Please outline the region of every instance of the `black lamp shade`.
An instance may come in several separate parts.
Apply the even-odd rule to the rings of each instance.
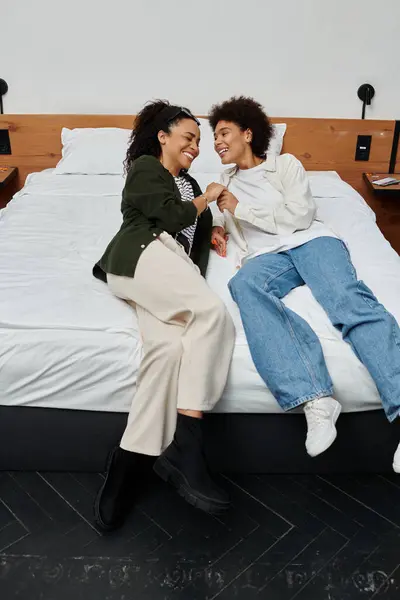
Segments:
[[[6,81],[4,79],[0,79],[0,96],[1,96],[7,93],[8,89],[8,85]]]
[[[362,85],[358,88],[357,94],[359,99],[363,102],[362,113],[362,119],[366,118],[365,117],[365,110],[366,106],[371,104],[372,98],[373,98],[375,94],[375,90],[373,86],[370,84],[366,83]]]
[[[371,105],[371,101],[375,94],[375,90],[373,86],[367,83],[360,86],[357,93],[360,100],[367,105]]]
[[[7,82],[3,79],[0,79],[0,114],[3,114],[3,102],[2,98],[4,94],[6,94],[8,90],[8,86]]]

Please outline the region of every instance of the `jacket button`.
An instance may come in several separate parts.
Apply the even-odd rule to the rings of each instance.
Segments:
[[[157,234],[155,233],[153,233],[153,237],[157,237]]]
[[[144,249],[145,247],[144,243],[143,245],[142,243],[141,248]]]

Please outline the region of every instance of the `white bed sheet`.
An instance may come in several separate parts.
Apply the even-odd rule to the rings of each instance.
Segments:
[[[106,285],[91,276],[91,268],[120,224],[120,196],[124,179],[119,176],[89,176],[55,175],[48,170],[29,177],[25,186],[0,215],[0,404],[123,412],[128,410],[134,396],[136,379],[141,353],[141,344],[135,314],[129,306],[112,296]],[[310,182],[320,215],[347,243],[359,275],[370,286],[387,309],[400,319],[400,259],[376,227],[373,213],[358,194],[333,172],[310,173]],[[291,291],[284,302],[306,319],[320,338],[337,397],[342,402],[345,412],[379,408],[380,402],[376,388],[367,371],[330,323],[322,308],[315,301],[307,287]],[[229,380],[223,397],[216,410],[222,412],[280,412],[279,407],[257,373],[252,362],[237,308],[231,299],[226,284],[235,271],[229,252],[227,260],[211,254],[208,282],[226,303],[237,327],[237,340]],[[211,174],[198,174],[197,178],[201,186],[216,178]]]

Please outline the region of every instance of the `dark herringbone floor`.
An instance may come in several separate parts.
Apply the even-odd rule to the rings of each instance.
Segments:
[[[110,536],[100,536],[92,523],[92,501],[102,476],[93,474],[25,473],[0,473],[0,600],[213,600],[250,600],[262,598],[270,600],[337,600],[372,599],[400,600],[400,476],[238,476],[225,478],[234,502],[234,508],[222,519],[209,517],[191,508],[163,483],[155,480],[123,530]]]

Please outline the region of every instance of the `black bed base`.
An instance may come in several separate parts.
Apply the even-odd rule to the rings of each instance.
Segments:
[[[306,427],[304,415],[292,414],[212,414],[206,416],[206,449],[212,469],[223,472],[264,473],[385,472],[391,470],[393,455],[400,438],[399,423],[389,424],[381,410],[361,413],[342,414],[338,422],[338,437],[334,445],[325,453],[319,457],[312,459],[306,454],[304,446]],[[42,408],[0,406],[0,470],[57,471],[78,471],[95,472],[103,470],[109,450],[119,442],[127,419],[126,414]]]

